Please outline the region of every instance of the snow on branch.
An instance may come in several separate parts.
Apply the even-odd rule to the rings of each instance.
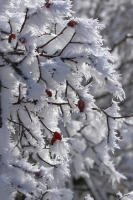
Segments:
[[[33,6],[31,1],[16,2],[12,0],[12,7],[3,4],[1,13],[0,30],[1,39],[0,40],[0,126],[1,143],[0,152],[1,157],[0,162],[1,173],[0,178],[1,186],[0,188],[2,199],[14,199],[14,196],[19,193],[24,195],[26,200],[33,199],[42,199],[72,200],[72,192],[65,188],[65,184],[68,180],[70,173],[69,165],[71,156],[75,177],[89,177],[89,171],[95,163],[100,166],[100,173],[105,172],[113,183],[125,177],[116,171],[113,163],[109,155],[109,147],[113,152],[118,146],[116,142],[118,139],[116,131],[119,123],[123,117],[119,116],[118,111],[119,110],[115,102],[108,109],[101,109],[96,106],[94,97],[89,90],[94,78],[99,85],[103,85],[108,91],[121,100],[124,98],[124,93],[118,80],[119,78],[112,67],[112,58],[107,49],[102,46],[103,40],[99,33],[99,29],[104,28],[96,20],[75,18],[72,17],[71,4],[70,0],[48,1],[44,2],[38,0]],[[89,196],[85,199],[92,199]]]

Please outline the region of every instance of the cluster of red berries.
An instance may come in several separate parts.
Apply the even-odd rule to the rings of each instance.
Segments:
[[[72,20],[68,22],[67,25],[71,27],[73,27],[78,23],[76,21]]]
[[[10,44],[12,39],[16,39],[16,35],[12,33],[9,35],[8,41]],[[26,41],[26,39],[25,38],[21,38],[19,39],[21,43],[25,43]]]
[[[81,113],[82,112],[84,111],[85,105],[84,101],[80,99],[78,102],[78,105],[77,105]]]
[[[62,138],[61,134],[57,132],[53,132],[53,138],[51,140],[51,145],[52,145],[57,141],[55,140],[60,140],[61,142]]]

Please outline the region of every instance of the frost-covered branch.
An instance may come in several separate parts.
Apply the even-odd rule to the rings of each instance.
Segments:
[[[105,109],[101,109],[96,106],[94,96],[90,90],[92,84],[96,87],[93,80],[116,98],[122,100],[126,97],[119,81],[119,78],[112,66],[113,60],[107,48],[103,48],[103,40],[99,34],[99,29],[104,28],[97,20],[76,18],[72,17],[71,4],[71,0],[48,1],[44,2],[37,0],[33,6],[33,1],[17,1],[11,0],[11,6],[2,4],[0,27],[2,39],[0,42],[0,87],[1,91],[0,111],[1,127],[0,131],[1,137],[0,153],[1,157],[1,172],[0,179],[1,185],[0,190],[2,199],[13,199],[17,193],[23,194],[26,200],[34,199],[39,200],[49,199],[72,200],[72,192],[66,188],[66,183],[70,176],[70,162],[72,167],[72,177],[84,177],[87,181],[93,193],[95,193],[91,184],[98,189],[98,184],[91,177],[92,169],[98,166],[101,174],[105,173],[106,177],[113,183],[121,179],[125,179],[125,176],[116,171],[113,161],[111,160],[110,151],[114,152],[116,148],[119,148],[117,141],[119,140],[116,131],[124,119],[118,114],[119,108],[116,101],[112,102],[111,106]]]

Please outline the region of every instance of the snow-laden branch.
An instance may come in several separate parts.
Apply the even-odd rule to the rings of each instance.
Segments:
[[[19,1],[16,3],[12,0],[12,9],[7,5],[2,9],[1,16],[0,27],[2,40],[0,40],[0,90],[1,94],[0,105],[1,143],[0,152],[1,158],[0,163],[1,173],[0,178],[2,185],[0,189],[2,198],[5,199],[13,199],[16,194],[20,193],[24,195],[26,200],[32,199],[67,200],[72,199],[72,192],[64,186],[70,175],[69,163],[70,165],[70,157],[74,171],[73,176],[77,178],[81,176],[91,180],[91,170],[95,164],[100,166],[100,172],[105,174],[113,183],[125,178],[121,173],[117,172],[109,154],[110,149],[114,152],[115,148],[119,148],[117,141],[119,140],[116,131],[122,123],[122,117],[118,115],[119,108],[114,100],[110,107],[104,110],[99,108],[95,105],[95,100],[90,91],[91,84],[95,81],[113,95],[121,100],[125,97],[124,93],[119,82],[119,78],[112,66],[113,59],[107,49],[102,46],[103,40],[97,31],[103,27],[96,20],[75,18],[72,17],[71,4],[69,0],[50,1],[44,2],[38,0],[33,6],[31,1]]]

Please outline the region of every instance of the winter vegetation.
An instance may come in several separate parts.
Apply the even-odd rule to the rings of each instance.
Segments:
[[[133,117],[132,113],[124,113],[124,108],[122,115],[119,104],[125,100],[125,93],[121,86],[119,73],[115,69],[114,60],[110,53],[108,48],[103,45],[104,41],[100,33],[104,26],[96,19],[84,18],[80,18],[77,10],[77,17],[72,9],[72,5],[70,0],[49,0],[44,2],[43,0],[4,0],[0,0],[0,115],[0,199],[5,200],[16,200],[20,199],[31,200],[69,200],[73,199],[98,200],[108,200],[112,199],[127,200],[133,200],[133,194],[132,188],[133,178],[132,170],[133,162],[132,144],[133,140],[132,123]],[[102,104],[98,103],[96,97],[96,93],[101,94],[104,92],[110,94],[110,98],[102,97]],[[83,193],[80,197],[78,193]]]
[[[75,11],[75,16],[84,17],[98,19],[100,23],[105,24],[105,28],[99,33],[105,38],[104,45],[108,47],[115,60],[114,66],[117,73],[121,75],[121,79],[120,80],[122,84],[122,88],[123,88],[126,95],[126,99],[124,101],[120,102],[121,112],[123,115],[127,114],[131,114],[133,111],[130,107],[133,107],[133,92],[132,88],[133,80],[133,70],[132,66],[133,62],[132,56],[133,38],[133,28],[132,24],[133,8],[133,1],[131,0],[123,1],[125,0],[114,1],[116,0],[98,0],[92,1],[82,0],[73,0],[73,8]],[[97,95],[96,93],[95,98],[100,106],[103,101],[105,104],[105,97],[107,103],[112,98],[110,94],[104,91],[104,93],[100,91]]]

